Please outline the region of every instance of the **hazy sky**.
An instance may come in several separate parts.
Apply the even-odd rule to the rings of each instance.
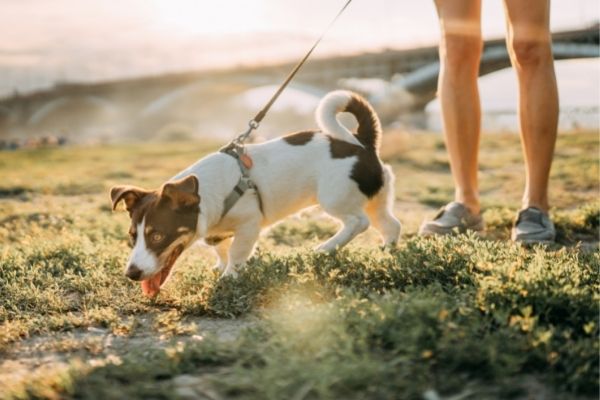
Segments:
[[[98,80],[143,74],[259,62],[296,57],[303,53],[344,2],[344,0],[123,0],[118,2],[98,0],[0,0],[0,95],[16,88],[26,90],[46,85],[58,80]],[[433,0],[354,0],[318,50],[318,54],[343,53],[388,47],[408,47],[435,43],[439,34]],[[561,30],[586,26],[600,20],[599,0],[553,0],[552,5],[552,30]],[[504,34],[504,19],[501,0],[483,0],[483,28],[485,37],[495,37]]]
[[[87,40],[111,42],[145,41],[188,38],[200,35],[228,35],[253,32],[284,32],[312,35],[317,34],[341,6],[344,0],[167,0],[122,0],[117,3],[100,0],[0,0],[0,25],[3,31],[0,40],[1,50],[17,50],[43,47],[58,39],[84,44]],[[354,0],[331,34],[334,39],[349,39],[359,45],[401,45],[435,40],[438,34],[433,0]],[[552,5],[552,28],[557,29],[586,25],[598,21],[600,15],[598,0],[553,0]],[[504,32],[502,0],[483,0],[484,35],[498,35]]]

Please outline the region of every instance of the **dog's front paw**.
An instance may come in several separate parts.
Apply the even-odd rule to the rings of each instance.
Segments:
[[[386,252],[392,252],[398,248],[398,247],[397,243],[393,242],[391,243],[387,243],[380,247],[381,251]]]
[[[238,277],[238,273],[234,265],[228,265],[223,272],[220,278],[223,279],[221,278],[229,277],[236,278]]]
[[[336,252],[337,248],[336,246],[333,246],[327,243],[322,243],[322,244],[318,246],[313,250],[318,253],[328,254],[332,254]]]
[[[226,268],[226,264],[224,263],[217,262],[210,268],[214,271],[216,271],[223,272]]]

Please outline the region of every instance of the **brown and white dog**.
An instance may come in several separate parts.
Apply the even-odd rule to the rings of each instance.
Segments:
[[[128,277],[141,283],[144,294],[155,297],[170,274],[176,260],[183,251],[200,238],[214,247],[218,260],[215,267],[223,271],[223,275],[236,275],[236,268],[243,265],[253,250],[261,229],[299,210],[318,204],[329,214],[342,222],[342,227],[335,235],[318,247],[318,251],[330,252],[343,246],[372,224],[381,232],[385,245],[394,245],[399,237],[401,226],[393,214],[394,192],[394,176],[390,167],[380,161],[378,154],[381,131],[379,119],[367,101],[356,94],[346,91],[335,91],[322,98],[315,116],[320,130],[299,132],[259,144],[248,144],[245,149],[253,164],[249,174],[256,187],[247,191],[223,217],[224,200],[240,180],[241,171],[236,158],[220,152],[206,156],[168,181],[159,190],[148,190],[132,186],[118,186],[111,189],[113,209],[123,200],[131,217],[130,238],[133,249],[124,272]],[[336,115],[341,112],[351,112],[358,120],[358,128],[354,134],[338,122]]]

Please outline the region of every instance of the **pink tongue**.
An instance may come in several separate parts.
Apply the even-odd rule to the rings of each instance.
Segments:
[[[180,255],[183,249],[180,245],[180,247],[176,248],[167,261],[167,266],[159,272],[150,278],[145,280],[141,281],[142,290],[145,295],[149,297],[155,297],[159,292],[162,284],[165,282],[169,275],[174,263],[179,255]]]
[[[145,295],[149,297],[155,297],[159,293],[162,279],[162,271],[152,277],[148,279],[141,281],[142,290]]]

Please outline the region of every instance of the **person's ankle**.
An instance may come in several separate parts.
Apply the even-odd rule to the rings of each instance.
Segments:
[[[547,201],[535,201],[528,199],[523,199],[521,209],[534,208],[536,208],[547,214],[549,213],[549,206]]]
[[[455,201],[462,204],[474,215],[479,215],[481,211],[480,203],[478,197],[474,196],[467,196],[457,193],[455,196]]]
[[[465,205],[473,215],[479,215],[481,212],[481,208],[479,204],[475,205],[471,205],[465,204]]]

